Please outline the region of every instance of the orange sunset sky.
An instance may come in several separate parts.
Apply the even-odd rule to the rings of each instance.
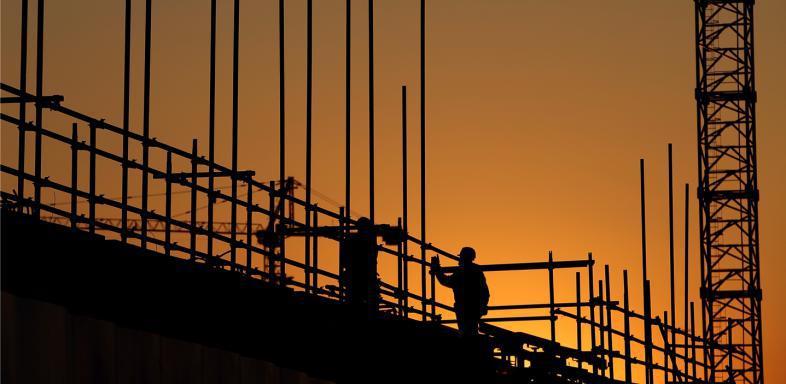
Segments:
[[[427,4],[427,203],[428,241],[453,252],[467,244],[477,249],[479,263],[544,261],[550,249],[558,260],[585,258],[590,250],[599,263],[611,265],[613,286],[620,289],[622,269],[630,270],[633,308],[641,309],[641,268],[639,198],[639,158],[646,159],[648,251],[656,315],[668,308],[667,142],[674,144],[675,221],[678,299],[682,296],[684,182],[690,183],[690,298],[699,301],[697,166],[693,1],[686,0],[625,1],[431,0]],[[786,217],[786,74],[786,2],[781,0],[756,1],[756,60],[761,258],[765,375],[769,383],[786,382],[786,331],[781,325],[786,315],[786,240],[782,222]],[[376,221],[394,223],[401,214],[401,85],[408,85],[410,229],[419,235],[419,89],[418,0],[376,0],[375,7]],[[44,93],[65,95],[64,105],[120,126],[122,120],[123,30],[124,0],[48,1],[46,13]],[[209,1],[154,0],[152,60],[151,137],[186,150],[198,138],[203,153],[208,134]],[[240,55],[239,168],[254,170],[259,181],[278,178],[278,1],[242,1]],[[344,202],[344,0],[314,0],[314,47],[313,188],[333,200]],[[367,1],[354,1],[352,27],[352,215],[368,215],[368,122]],[[287,174],[304,181],[306,51],[305,0],[286,0]],[[217,161],[230,164],[232,1],[218,1]],[[489,276],[493,305],[546,300],[545,273],[497,273]],[[19,0],[2,1],[2,82],[19,86]],[[131,130],[141,133],[144,1],[134,1],[133,25]],[[2,164],[17,166],[17,130],[2,123]],[[51,159],[67,159],[67,147],[45,147],[44,174],[67,175],[68,167]],[[558,299],[573,300],[573,272],[558,273]],[[118,195],[119,171],[103,173],[98,188],[108,196]],[[31,2],[29,89],[34,89],[35,2]],[[545,335],[546,324],[511,324],[506,326]],[[70,122],[51,119],[47,121],[69,132]],[[3,177],[3,191],[13,189],[16,181]],[[315,198],[325,208],[338,210],[330,200]],[[564,334],[570,340],[574,328],[566,319]],[[682,300],[678,300],[678,325],[682,323]],[[614,299],[621,299],[621,289],[614,290]],[[45,201],[66,198],[44,195]],[[448,301],[449,293],[440,291],[440,297]]]

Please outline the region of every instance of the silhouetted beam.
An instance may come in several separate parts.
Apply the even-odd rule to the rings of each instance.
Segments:
[[[552,307],[550,303],[544,303],[540,304],[533,304],[511,305],[507,305],[489,306],[488,309],[491,310],[506,310],[529,309],[543,309]],[[553,303],[554,307],[587,307],[591,305],[597,305],[599,304],[596,300],[594,303],[586,302],[577,303],[575,302],[563,302]],[[600,304],[610,305],[617,305],[620,303],[617,301],[611,301],[609,302],[600,303]]]
[[[58,103],[65,101],[63,95],[50,95],[52,96],[30,97],[4,97],[0,98],[0,103],[18,103],[39,102],[43,104]]]
[[[549,321],[556,316],[521,316],[519,317],[507,317],[489,318],[485,318],[480,321],[488,323],[493,322],[502,322],[525,321]],[[454,319],[450,319],[448,320],[441,320],[438,322],[445,324],[455,323],[458,321]]]
[[[594,262],[589,260],[577,260],[573,261],[538,262],[528,263],[495,264],[493,264],[478,266],[483,271],[516,271],[529,270],[552,269],[581,268],[590,266],[594,264]],[[457,266],[455,267],[442,267],[447,272],[451,272],[459,269],[462,267]]]
[[[208,177],[212,176],[215,177],[228,177],[232,176],[249,177],[255,176],[255,171],[244,171],[230,172],[223,172],[220,171],[216,172],[182,172],[172,173],[169,177],[176,178]],[[161,179],[167,176],[164,174],[157,174],[152,177],[155,179]]]

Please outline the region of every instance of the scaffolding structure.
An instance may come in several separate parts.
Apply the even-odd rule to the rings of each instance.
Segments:
[[[754,68],[754,0],[718,1],[696,0],[696,86],[699,169],[700,234],[702,275],[701,293],[703,308],[702,314],[703,334],[708,343],[707,360],[709,382],[759,384],[763,382],[762,359],[761,292],[759,266],[758,203],[755,114],[756,94]]]
[[[329,223],[343,229],[358,224],[350,209],[349,61],[351,0],[347,0],[346,202],[337,210],[326,209],[312,201],[311,169],[312,45],[312,1],[308,1],[306,175],[304,200],[292,193],[295,181],[286,175],[284,100],[284,0],[279,0],[280,156],[278,181],[258,181],[254,172],[238,168],[238,53],[240,0],[234,0],[232,91],[232,159],[230,167],[215,161],[215,80],[216,0],[211,1],[210,113],[207,155],[195,138],[190,149],[177,148],[151,137],[149,120],[152,1],[146,0],[142,134],[132,131],[129,122],[131,0],[126,0],[123,124],[115,125],[66,106],[63,95],[43,95],[44,0],[37,0],[36,90],[27,90],[28,0],[22,0],[19,87],[2,82],[2,104],[20,106],[17,116],[2,112],[3,129],[18,129],[18,164],[1,164],[1,173],[17,180],[14,191],[2,190],[2,207],[80,231],[97,232],[144,249],[159,249],[166,255],[205,264],[309,294],[340,301],[343,295],[337,263],[327,253],[336,249],[325,244],[342,238],[319,236],[316,230]],[[644,197],[644,165],[641,161],[642,208],[643,310],[631,309],[627,270],[623,271],[621,295],[611,287],[611,269],[606,265],[597,279],[593,256],[571,260],[556,260],[550,251],[546,262],[482,265],[484,272],[548,272],[548,302],[489,306],[491,314],[513,311],[537,312],[526,316],[488,316],[479,329],[489,339],[503,370],[532,370],[534,382],[605,383],[715,383],[724,382],[761,383],[761,330],[759,323],[758,239],[757,235],[755,157],[753,129],[752,2],[697,1],[699,76],[700,191],[702,234],[702,286],[703,310],[702,331],[697,330],[693,304],[687,301],[687,244],[682,328],[677,324],[674,285],[673,229],[671,235],[671,307],[661,316],[653,315],[647,266]],[[457,265],[458,257],[426,241],[425,21],[426,3],[420,0],[420,236],[409,233],[407,192],[407,87],[402,87],[402,216],[393,226],[405,235],[395,244],[378,245],[379,257],[396,263],[395,277],[379,276],[380,313],[395,318],[446,324],[456,323],[453,306],[438,300],[434,269],[426,254],[437,254]],[[71,164],[56,164],[70,171],[68,181],[44,173],[42,141],[67,148]],[[370,212],[374,223],[374,77],[372,69],[369,80]],[[497,327],[492,322],[548,322],[551,337],[542,338]],[[575,301],[556,301],[556,270],[575,270]],[[97,192],[97,178],[119,178],[122,196],[109,198]],[[560,343],[556,329],[558,319],[575,323],[575,344]],[[74,121],[68,134],[44,123],[45,113]],[[731,29],[747,43],[743,48],[719,48]],[[44,190],[68,197],[68,209],[42,200]],[[183,195],[188,202],[187,218],[173,212],[173,196]],[[369,65],[373,68],[373,0],[369,0]],[[110,163],[122,171],[117,174],[97,174],[98,161]],[[669,144],[669,194],[670,222],[673,228],[673,201],[671,179],[671,148]],[[720,62],[735,59],[743,63],[733,71],[719,72]],[[129,180],[140,178],[139,205],[134,202]],[[230,222],[217,220],[219,205],[230,208]],[[162,203],[149,200],[154,186],[164,190]],[[268,231],[276,246],[258,242],[258,233]],[[739,11],[739,18],[723,23],[722,12]],[[122,140],[122,153],[116,153],[104,143]],[[737,144],[721,144],[720,140],[733,133]],[[33,169],[26,163],[28,147],[33,147]],[[231,193],[216,185],[216,179],[227,180]],[[732,170],[725,166],[731,161],[749,161]],[[35,107],[35,121],[28,121],[27,106]],[[286,232],[302,232],[304,241],[286,236]],[[139,148],[143,160],[132,159],[130,152]],[[726,260],[745,262],[730,270]],[[206,207],[207,219],[202,221],[197,211]],[[113,212],[117,218],[102,217],[101,212]],[[730,284],[743,284],[744,288],[726,288]],[[688,205],[686,198],[685,219],[687,229]],[[33,134],[33,146],[26,141]]]

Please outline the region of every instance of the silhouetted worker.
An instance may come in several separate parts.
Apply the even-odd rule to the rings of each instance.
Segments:
[[[445,274],[440,265],[438,257],[432,257],[433,272],[440,283],[445,286],[452,288],[454,295],[454,307],[460,333],[465,336],[477,335],[478,325],[481,317],[487,313],[490,294],[484,274],[477,264],[472,263],[476,256],[474,249],[469,247],[463,247],[459,254],[459,268],[449,275]]]
[[[344,289],[346,299],[350,306],[371,316],[377,311],[379,299],[377,279],[377,234],[375,228],[368,218],[363,217],[358,219],[355,231],[347,234],[341,243],[339,269],[340,282]]]

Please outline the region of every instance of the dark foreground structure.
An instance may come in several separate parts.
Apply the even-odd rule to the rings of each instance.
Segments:
[[[349,311],[347,306],[336,301],[300,293],[238,274],[148,251],[4,210],[2,216],[2,381],[8,383],[270,383],[469,382],[484,383],[529,382],[537,376],[550,376],[549,371],[560,364],[558,359],[534,369],[515,369],[492,357],[489,338],[466,339],[442,325],[383,315],[372,321]],[[539,340],[548,348],[547,340]]]
[[[279,175],[260,178],[238,163],[239,0],[233,0],[231,166],[216,162],[216,0],[211,0],[209,96],[208,142],[184,149],[156,140],[150,120],[153,0],[145,0],[141,125],[131,127],[132,8],[143,3],[125,0],[123,88],[123,122],[117,125],[67,106],[63,95],[44,93],[45,0],[35,1],[35,91],[28,85],[31,0],[20,0],[19,85],[2,82],[2,128],[18,132],[17,154],[2,157],[2,379],[4,383],[348,383],[411,382],[464,383],[708,383],[762,384],[763,371],[756,162],[753,0],[695,0],[700,229],[702,272],[700,325],[688,297],[688,246],[685,250],[685,289],[680,311],[675,293],[672,170],[669,144],[670,308],[660,316],[652,310],[646,251],[644,163],[641,159],[642,287],[629,290],[627,270],[622,273],[623,286],[612,289],[609,266],[596,275],[592,253],[582,259],[537,262],[478,266],[481,272],[540,271],[548,274],[548,303],[491,303],[476,335],[462,337],[454,328],[457,310],[439,293],[434,270],[455,271],[458,257],[429,243],[426,236],[426,1],[420,0],[420,117],[420,229],[416,238],[408,226],[407,87],[402,86],[402,210],[397,223],[379,223],[374,216],[374,0],[368,1],[369,222],[352,215],[350,141],[351,1],[346,1],[346,113],[345,202],[339,209],[327,209],[312,199],[313,1],[307,0],[305,182],[301,184],[286,172],[285,0],[278,1],[279,117]],[[548,339],[491,325],[496,322],[545,322],[550,332]],[[575,271],[575,298],[556,299],[557,270]],[[557,321],[575,328],[575,341],[558,341]],[[629,308],[630,295],[641,293],[642,311]],[[354,237],[349,266],[339,250]],[[367,237],[357,232],[360,227],[381,231]],[[686,184],[685,223],[688,242],[688,189]],[[429,256],[438,256],[450,264],[442,269]]]

